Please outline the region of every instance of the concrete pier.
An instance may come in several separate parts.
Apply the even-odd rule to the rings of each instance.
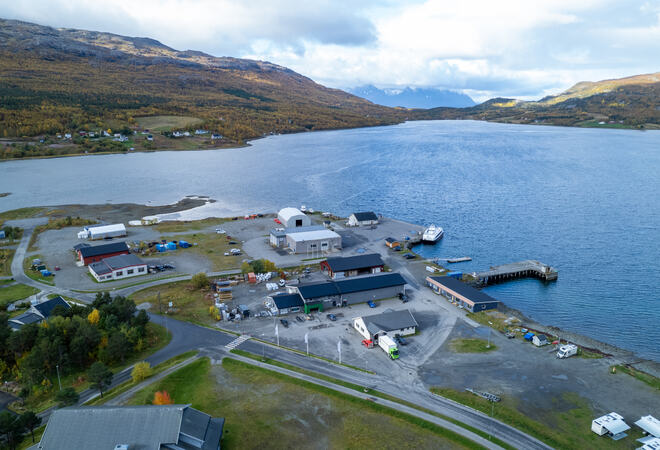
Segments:
[[[558,272],[555,268],[535,260],[528,260],[491,267],[488,271],[472,273],[478,283],[482,285],[487,285],[518,278],[529,277],[534,277],[546,281],[555,281],[558,277]]]

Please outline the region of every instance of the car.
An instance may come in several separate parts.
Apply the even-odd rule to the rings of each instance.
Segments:
[[[373,348],[374,344],[372,340],[368,339],[364,339],[363,341],[362,339],[362,343],[365,347],[369,348]]]
[[[400,300],[404,303],[408,302],[409,300],[408,296],[404,293],[399,293],[398,296]]]
[[[371,300],[367,302],[368,306],[371,308],[376,308],[377,305],[376,304],[374,301]]]
[[[511,331],[507,331],[507,333],[505,335],[507,338],[512,339],[516,337],[516,336],[515,332]]]
[[[405,258],[410,260],[411,259],[415,259],[416,257],[416,255],[411,253],[408,253],[404,255]]]
[[[163,265],[164,269],[167,269],[174,270],[175,268],[176,267],[170,264],[165,264]]]
[[[403,337],[399,335],[396,335],[395,337],[395,341],[399,344],[403,346],[407,345],[407,340]]]
[[[226,231],[224,229],[218,228],[214,231],[218,234],[226,234]]]
[[[300,316],[296,316],[296,320],[299,322],[304,322],[304,319]]]
[[[332,314],[327,314],[326,318],[327,317],[330,321],[337,321],[337,319],[336,315]]]
[[[286,319],[280,319],[280,323],[286,328],[288,328],[289,324],[288,320]]]
[[[235,241],[229,241],[228,244],[231,245],[237,245],[239,244]]]

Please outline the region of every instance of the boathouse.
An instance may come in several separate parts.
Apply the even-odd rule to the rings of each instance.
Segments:
[[[451,301],[456,303],[472,312],[476,312],[493,309],[497,309],[500,302],[481,291],[474,288],[452,277],[446,276],[430,276],[426,278],[427,284],[436,294],[443,295]]]

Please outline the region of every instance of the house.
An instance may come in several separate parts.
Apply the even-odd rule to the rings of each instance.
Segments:
[[[198,129],[196,130],[195,131],[195,135],[204,135],[209,133],[209,131],[207,130]]]
[[[51,316],[54,309],[59,306],[66,309],[70,309],[71,307],[60,295],[43,302],[31,305],[27,311],[9,320],[9,325],[14,331],[25,325],[32,323],[39,323],[47,319]]]
[[[352,322],[355,329],[366,339],[377,341],[378,337],[384,334],[391,336],[404,336],[416,334],[419,325],[409,310],[402,310],[382,313],[376,315],[354,318]]]
[[[493,309],[497,309],[500,302],[481,291],[474,288],[452,277],[446,276],[430,276],[426,278],[427,285],[437,294],[445,296],[446,298],[471,312],[476,312]]]
[[[288,293],[299,293],[303,300],[305,313],[315,310],[322,311],[327,308],[362,303],[369,301],[395,297],[405,292],[406,281],[399,273],[386,273],[373,275],[336,280],[331,280],[288,287]]]
[[[393,249],[397,247],[401,247],[401,244],[396,239],[389,237],[385,239],[385,245],[388,247]]]
[[[275,228],[270,230],[269,241],[271,245],[276,248],[285,248],[288,244],[286,236],[293,233],[312,231],[316,231],[326,229],[322,226],[318,225],[312,225],[310,226],[295,227],[283,228]]]
[[[591,430],[600,436],[607,435],[611,436],[613,440],[618,440],[628,435],[624,432],[631,428],[625,422],[622,416],[614,412],[611,412],[592,421]]]
[[[53,410],[37,448],[38,449],[67,449],[72,450],[105,449],[127,450],[136,449],[152,450],[171,449],[191,449],[220,450],[225,419],[212,417],[187,405],[144,405],[142,406],[122,406],[70,407]]]
[[[126,229],[123,224],[113,224],[111,225],[107,225],[91,227],[84,227],[82,231],[78,233],[78,239],[84,239],[97,240],[101,239],[118,237],[122,237],[127,235]]]
[[[88,265],[92,263],[97,262],[110,257],[125,254],[129,254],[129,249],[126,243],[122,241],[123,242],[115,242],[93,246],[79,247],[77,250],[78,258],[84,265]]]
[[[379,273],[384,270],[384,263],[378,253],[368,254],[346,257],[338,257],[328,258],[320,263],[322,271],[326,272],[330,278],[334,279],[367,274]]]
[[[298,254],[316,254],[319,252],[327,253],[337,249],[341,249],[342,239],[338,233],[321,227],[323,229],[292,233],[286,234],[287,245],[291,252]]]
[[[359,212],[350,214],[347,224],[349,226],[364,226],[375,225],[379,223],[378,216],[373,212]]]
[[[211,135],[211,139],[214,140],[219,140],[223,138],[224,137],[220,134],[214,133]]]
[[[96,280],[100,282],[128,278],[147,274],[147,264],[143,262],[140,258],[133,254],[122,254],[103,259],[99,262],[94,262],[89,265],[89,271]]]
[[[287,207],[280,210],[277,217],[278,219],[285,228],[300,227],[311,226],[311,219],[301,211],[295,208]]]
[[[278,293],[280,294],[275,294],[268,297],[273,303],[274,307],[274,313],[277,315],[281,315],[300,312],[304,306],[304,302],[301,296],[297,293],[290,294],[286,293]]]
[[[537,334],[533,336],[532,341],[532,342],[535,346],[540,347],[549,344],[549,341],[545,335],[541,334]]]

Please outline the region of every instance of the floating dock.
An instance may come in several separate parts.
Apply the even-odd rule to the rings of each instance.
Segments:
[[[558,277],[558,272],[555,268],[535,260],[528,260],[520,262],[506,264],[492,267],[487,271],[472,273],[479,284],[484,285],[492,284],[513,279],[529,277],[534,277],[546,281],[555,281]]]

